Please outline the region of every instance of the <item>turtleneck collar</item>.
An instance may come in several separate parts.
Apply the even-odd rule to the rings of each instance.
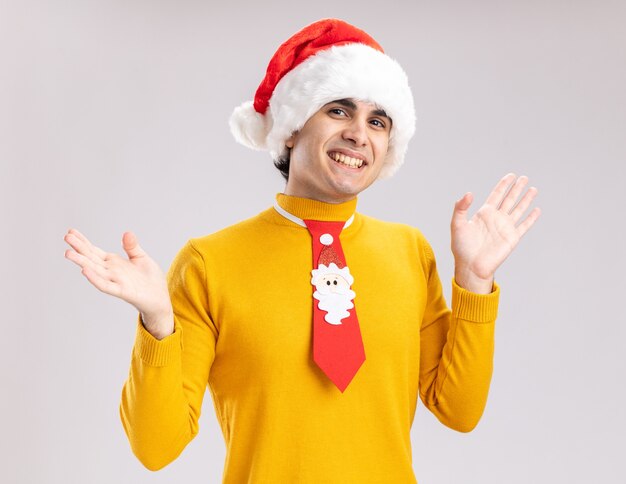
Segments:
[[[291,214],[303,220],[334,221],[346,221],[356,212],[357,198],[342,203],[334,204],[277,193],[276,197],[276,201],[279,206]]]

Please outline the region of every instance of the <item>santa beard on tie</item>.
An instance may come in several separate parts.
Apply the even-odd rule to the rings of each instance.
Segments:
[[[349,288],[353,279],[347,267],[339,269],[336,264],[332,263],[327,267],[323,264],[316,270],[314,270],[313,283],[317,289],[312,296],[319,301],[318,308],[327,312],[323,319],[330,324],[337,325],[342,324],[341,320],[349,316],[348,310],[354,307],[352,301],[356,294]]]

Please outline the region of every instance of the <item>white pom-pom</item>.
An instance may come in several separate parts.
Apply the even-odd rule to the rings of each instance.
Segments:
[[[252,149],[262,150],[266,149],[266,143],[267,135],[269,131],[266,116],[262,115],[255,110],[252,101],[248,101],[235,108],[229,120],[229,124],[231,131],[237,142]]]

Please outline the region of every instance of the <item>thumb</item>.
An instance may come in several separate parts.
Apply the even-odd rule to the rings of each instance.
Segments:
[[[452,226],[466,221],[467,215],[468,210],[471,205],[473,200],[473,196],[471,192],[467,192],[464,196],[455,203],[452,219]]]
[[[145,253],[138,243],[137,238],[134,233],[129,231],[124,233],[122,237],[122,246],[124,250],[128,255],[129,259],[140,257],[145,255]]]

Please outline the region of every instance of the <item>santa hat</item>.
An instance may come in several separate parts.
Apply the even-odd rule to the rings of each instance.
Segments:
[[[390,177],[403,162],[409,141],[415,130],[415,114],[412,95],[405,72],[396,61],[387,56],[377,42],[365,32],[339,19],[324,19],[310,25],[298,32],[280,46],[269,63],[265,77],[257,89],[254,100],[245,102],[234,110],[229,122],[231,131],[238,142],[250,148],[269,151],[271,156],[275,160],[288,154],[285,143],[296,131],[300,130],[308,119],[327,103],[340,99],[351,98],[373,103],[385,110],[392,121],[388,151],[380,174],[381,178]]]

